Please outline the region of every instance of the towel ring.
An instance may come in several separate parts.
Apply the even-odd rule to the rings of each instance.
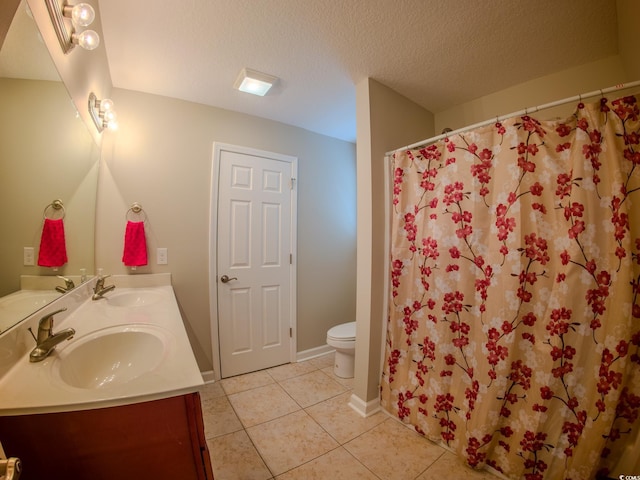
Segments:
[[[55,215],[56,211],[61,211],[61,215],[59,219],[64,219],[66,212],[63,204],[60,199],[56,199],[50,204],[46,206],[43,212],[43,219],[55,219]]]
[[[146,221],[146,214],[142,207],[139,203],[135,202],[131,206],[127,211],[125,215],[126,220],[129,221],[133,221],[135,220],[130,218],[130,214],[134,214],[142,217],[142,221]],[[140,221],[139,217],[136,221]]]

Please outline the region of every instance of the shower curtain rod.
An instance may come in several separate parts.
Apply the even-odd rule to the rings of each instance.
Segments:
[[[524,109],[519,111],[497,117],[438,135],[422,141],[402,147],[396,149],[392,151],[386,152],[385,156],[389,156],[399,150],[407,150],[426,146],[437,141],[456,134],[462,133],[467,131],[511,118],[517,116],[526,115],[550,108],[577,101],[581,101],[586,98],[606,94],[610,92],[640,86],[640,81],[619,84],[612,87],[606,88],[552,102],[538,106]]]

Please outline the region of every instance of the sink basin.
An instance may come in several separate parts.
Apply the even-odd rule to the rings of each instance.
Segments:
[[[132,291],[115,292],[105,295],[108,304],[116,306],[129,307],[144,306],[153,304],[159,302],[163,297],[155,291],[135,289]]]
[[[53,291],[31,291],[23,290],[6,297],[0,301],[0,307],[20,312],[24,311],[28,313],[41,308],[48,304],[50,302],[60,297],[60,293]]]
[[[60,293],[55,291],[21,290],[21,291],[11,294],[0,299],[0,332],[14,325],[17,321],[42,308],[52,301],[60,297]]]
[[[126,384],[137,378],[154,371],[162,361],[166,351],[168,334],[159,328],[146,325],[128,325],[112,327],[93,332],[70,343],[58,352],[58,357],[53,364],[58,377],[69,386],[84,389],[104,389]]]

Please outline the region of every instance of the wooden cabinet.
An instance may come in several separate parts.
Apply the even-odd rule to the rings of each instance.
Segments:
[[[7,455],[19,457],[24,465],[21,480],[59,479],[64,480],[177,480],[212,480],[213,476],[209,454],[205,439],[199,393],[185,395],[136,404],[82,411],[0,417],[0,438]]]

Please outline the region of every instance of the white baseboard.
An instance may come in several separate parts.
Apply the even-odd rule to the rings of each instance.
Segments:
[[[325,345],[318,347],[299,352],[297,352],[296,357],[297,362],[303,361],[322,356],[335,351],[333,348],[325,344]]]
[[[297,352],[295,361],[298,362],[308,360],[332,353],[336,350],[325,344],[325,345],[318,347],[299,352]],[[204,382],[207,383],[213,382],[219,380],[217,379],[213,370],[200,372]]]
[[[368,417],[376,413],[381,410],[379,398],[366,402],[354,394],[352,394],[349,401],[348,405],[355,411],[363,417]]]

